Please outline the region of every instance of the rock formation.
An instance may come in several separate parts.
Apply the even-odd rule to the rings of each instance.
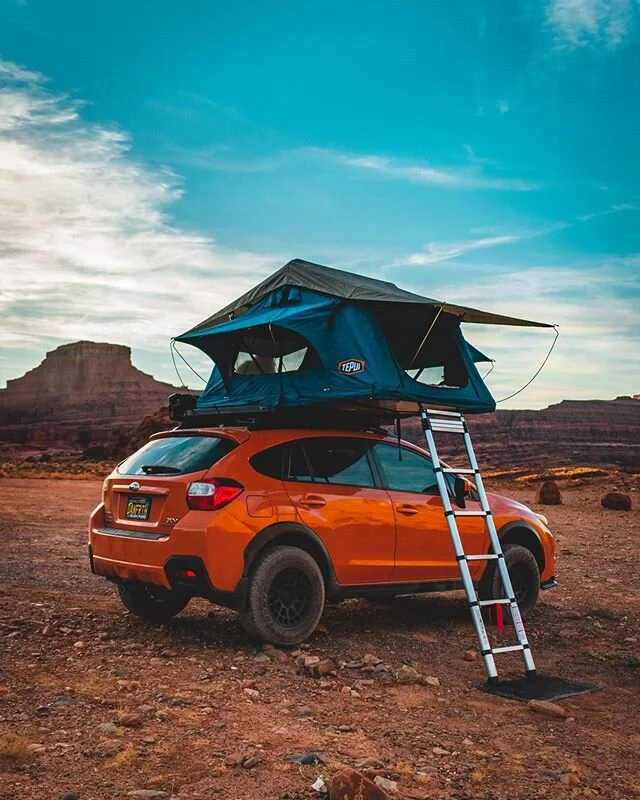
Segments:
[[[480,465],[484,470],[533,467],[542,471],[552,466],[577,464],[600,466],[605,468],[622,467],[640,470],[640,401],[631,397],[619,397],[614,400],[564,401],[540,410],[499,410],[493,414],[468,415],[467,419]],[[462,464],[463,449],[458,437],[441,436],[438,441],[443,445],[442,452],[456,464]],[[424,445],[424,438],[418,420],[403,423],[403,437]]]
[[[138,427],[144,418],[157,413],[159,408],[166,405],[168,395],[177,390],[171,384],[160,382],[132,366],[130,347],[118,345],[83,341],[61,346],[47,354],[43,362],[20,378],[8,381],[6,389],[0,389],[0,441],[21,445],[84,450],[109,446],[121,436]]]

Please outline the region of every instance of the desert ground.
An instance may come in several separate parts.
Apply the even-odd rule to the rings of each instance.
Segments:
[[[320,775],[327,781],[345,764],[394,781],[399,799],[512,800],[547,797],[632,799],[640,796],[640,614],[639,610],[640,492],[627,477],[635,508],[629,513],[602,510],[599,497],[616,483],[603,477],[571,487],[562,484],[564,505],[544,508],[557,539],[559,588],[545,593],[527,627],[539,671],[596,684],[601,690],[559,701],[566,717],[535,713],[525,704],[488,696],[473,687],[485,679],[482,661],[465,653],[477,646],[462,593],[402,598],[383,604],[357,600],[327,607],[321,627],[306,646],[292,653],[265,651],[248,640],[232,612],[196,600],[167,627],[148,626],[124,612],[110,584],[90,574],[85,552],[87,515],[100,496],[100,481],[0,478],[0,798],[51,800],[72,792],[81,800],[135,797],[175,797],[179,800],[270,800],[321,797],[311,787]],[[300,651],[334,661],[336,673],[316,678],[295,666]],[[536,485],[496,483],[489,487],[533,505]],[[406,664],[422,675],[422,683],[401,684],[393,676]],[[518,655],[501,657],[502,672],[518,672]],[[298,764],[292,755],[316,753],[318,764]]]

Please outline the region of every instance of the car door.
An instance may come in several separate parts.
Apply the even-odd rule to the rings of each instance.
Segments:
[[[341,585],[363,585],[389,581],[394,565],[396,529],[394,515],[388,493],[375,485],[369,452],[371,441],[367,438],[327,436],[308,438],[291,443],[288,466],[285,466],[285,486],[302,522],[317,534],[323,541],[331,558],[337,580]]]
[[[436,481],[431,460],[416,450],[390,443],[375,443],[372,452],[383,484],[389,493],[394,511],[397,532],[395,564],[391,582],[457,580],[460,576],[450,535]],[[466,553],[481,553],[487,550],[487,536],[483,520],[477,517],[458,517],[457,522]],[[475,500],[467,500],[467,510],[474,510],[480,506]],[[473,573],[477,573],[482,567],[474,565]]]

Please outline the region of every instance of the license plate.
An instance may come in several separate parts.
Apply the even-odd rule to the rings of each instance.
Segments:
[[[125,518],[136,520],[148,520],[150,515],[151,501],[151,497],[137,496],[131,496],[128,498],[125,515]]]

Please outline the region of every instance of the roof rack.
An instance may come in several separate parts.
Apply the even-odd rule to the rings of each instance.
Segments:
[[[268,409],[258,406],[244,405],[233,409],[226,407],[215,409],[196,409],[195,404],[196,398],[192,395],[171,395],[169,399],[169,411],[171,419],[179,422],[180,430],[198,427],[244,427],[255,430],[262,429],[293,428],[320,428],[352,430],[368,430],[387,433],[382,427],[393,425],[398,413],[391,409],[352,402],[341,402],[277,409]]]

